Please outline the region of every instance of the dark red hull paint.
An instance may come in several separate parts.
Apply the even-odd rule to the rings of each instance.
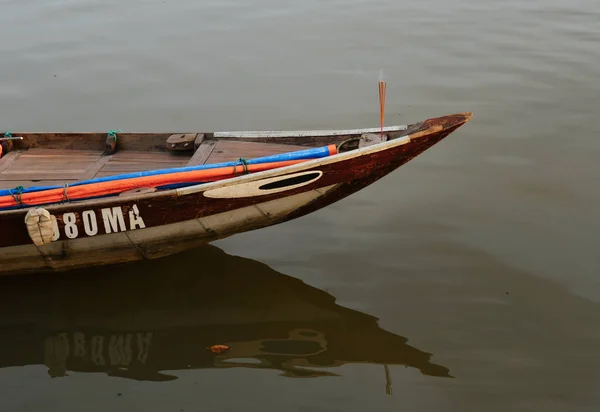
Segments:
[[[275,223],[291,220],[307,214],[331,204],[350,195],[380,179],[437,143],[458,128],[468,120],[464,115],[454,115],[425,121],[415,132],[426,130],[434,125],[443,126],[441,130],[418,138],[410,143],[371,154],[315,168],[323,172],[323,176],[314,183],[292,190],[265,196],[233,199],[220,199],[203,197],[203,191],[179,197],[175,195],[156,195],[137,200],[115,197],[92,207],[76,203],[46,208],[56,216],[61,234],[61,240],[65,239],[62,213],[69,212],[75,213],[78,232],[78,238],[86,237],[81,217],[83,211],[92,210],[101,223],[101,208],[121,207],[125,216],[136,204],[147,228],[175,223],[228,211],[316,189],[334,184],[341,184],[337,189],[292,213]],[[0,247],[32,244],[23,221],[28,209],[15,212],[0,214]],[[103,225],[98,223],[98,235],[104,234]]]
[[[378,158],[369,166],[375,165],[367,175],[343,183],[337,190],[330,192],[307,205],[300,208],[286,217],[286,221],[292,220],[306,215],[328,206],[349,196],[357,192],[379,180],[395,170],[423,152],[453,132],[458,126],[439,134],[432,136],[428,139],[412,146],[412,150],[410,154],[399,155],[395,156],[387,152],[379,153],[374,157]]]

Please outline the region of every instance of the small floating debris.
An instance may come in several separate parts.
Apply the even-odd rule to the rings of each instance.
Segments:
[[[214,346],[210,346],[209,349],[212,353],[223,353],[227,352],[231,350],[231,347],[227,345],[212,345]]]

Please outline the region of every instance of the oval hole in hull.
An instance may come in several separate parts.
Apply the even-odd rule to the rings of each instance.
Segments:
[[[261,196],[288,191],[293,189],[311,184],[321,178],[323,171],[312,171],[302,172],[290,175],[285,175],[264,179],[228,186],[218,188],[206,191],[203,195],[210,198],[237,198]]]
[[[265,184],[259,187],[259,190],[268,190],[279,189],[284,188],[290,186],[295,186],[304,183],[308,182],[316,178],[320,177],[320,172],[312,172],[305,174],[286,178]]]

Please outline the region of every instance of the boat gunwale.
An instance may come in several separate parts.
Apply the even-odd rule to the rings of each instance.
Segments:
[[[218,139],[223,138],[227,139],[232,138],[272,138],[283,137],[290,138],[343,136],[344,135],[359,135],[365,133],[378,133],[382,130],[381,127],[369,127],[367,128],[341,129],[323,129],[319,130],[315,129],[293,130],[250,130],[228,131],[200,132],[187,131],[139,132],[118,132],[116,136],[123,135],[141,137],[148,135],[157,135],[200,134],[204,134],[207,138],[213,137]],[[16,140],[21,138],[21,135],[33,135],[37,137],[42,137],[48,135],[56,135],[65,136],[69,135],[86,137],[85,136],[105,135],[106,133],[90,131],[85,132],[67,131],[46,132],[27,131],[23,131],[11,132],[12,138]],[[394,132],[407,130],[422,122],[411,124],[384,126],[382,132]]]
[[[216,138],[274,138],[279,137],[288,138],[317,137],[339,136],[348,135],[359,135],[365,133],[378,133],[382,131],[381,127],[374,127],[370,128],[346,129],[314,130],[307,130],[285,131],[280,130],[266,131],[233,131],[213,132],[212,136]],[[414,125],[395,125],[382,127],[384,132],[394,132],[407,130]]]

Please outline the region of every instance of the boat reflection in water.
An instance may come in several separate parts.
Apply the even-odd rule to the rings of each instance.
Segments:
[[[174,373],[178,370],[240,367],[279,370],[286,377],[314,377],[336,375],[323,369],[354,363],[411,366],[430,376],[449,377],[448,369],[430,362],[431,354],[407,345],[407,339],[381,329],[375,317],[336,305],[334,297],[299,280],[282,274],[259,262],[229,255],[211,245],[164,259],[62,274],[0,278],[0,303],[3,307],[0,323],[0,367],[46,364],[50,377],[68,376],[68,372],[99,372],[137,380],[162,381],[177,379]],[[215,345],[230,346],[229,351],[214,353],[209,348]]]

